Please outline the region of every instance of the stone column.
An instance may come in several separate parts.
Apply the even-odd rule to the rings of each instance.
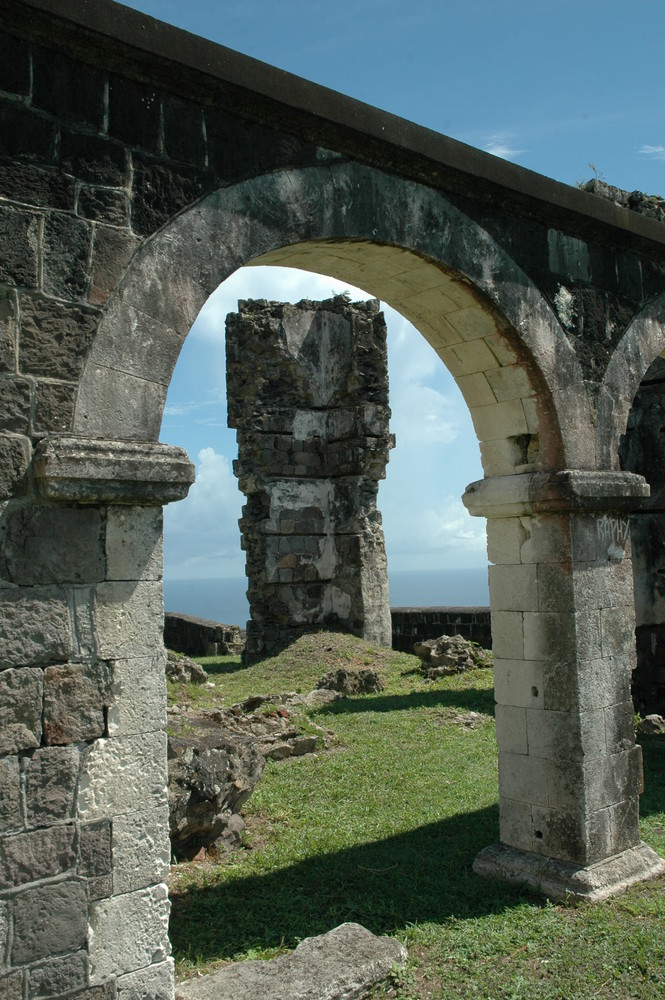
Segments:
[[[469,485],[463,499],[470,512],[487,517],[495,681],[497,738],[499,750],[500,844],[482,851],[474,866],[479,874],[534,885],[553,898],[572,896],[600,898],[663,871],[663,862],[639,839],[638,798],[642,785],[641,750],[635,745],[630,680],[635,661],[633,590],[628,513],[648,490],[642,477],[630,474],[563,471],[491,479]]]
[[[162,576],[162,503],[185,496],[194,474],[183,450],[146,443],[106,442],[60,437],[43,440],[34,452],[31,493],[0,505],[0,996],[134,997],[147,996],[168,1000],[174,995],[168,935],[168,897],[163,880],[170,862],[166,759]]]
[[[304,627],[316,625],[340,627],[378,644],[391,646],[391,624],[384,539],[376,503],[379,478],[383,478],[390,448],[395,444],[388,430],[389,411],[385,322],[376,301],[352,304],[342,295],[322,303],[304,301],[296,305],[262,301],[240,301],[238,313],[227,316],[227,385],[229,425],[238,429],[239,456],[234,469],[247,499],[240,524],[247,563],[250,609],[245,656],[250,659],[278,650]]]

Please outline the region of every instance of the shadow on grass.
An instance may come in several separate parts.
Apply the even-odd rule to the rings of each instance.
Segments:
[[[253,948],[294,948],[303,937],[320,934],[345,921],[358,921],[376,934],[389,934],[415,923],[431,922],[442,923],[452,917],[471,917],[503,911],[526,899],[535,902],[540,898],[521,890],[474,876],[470,868],[477,851],[498,839],[498,808],[494,806],[437,822],[381,841],[314,857],[265,875],[242,877],[219,885],[193,888],[173,899],[171,934],[175,958],[207,961],[235,956]]]
[[[204,661],[202,665],[208,674],[213,675],[228,675],[242,672],[247,669],[249,665],[241,662],[239,658],[235,658],[227,662],[215,663],[207,663]]]
[[[665,738],[661,735],[642,735],[638,741],[642,748],[644,775],[644,791],[640,797],[640,815],[645,816],[655,813],[665,813]]]
[[[317,715],[330,715],[351,714],[365,712],[385,712],[423,708],[448,707],[480,712],[489,715],[494,715],[495,705],[493,688],[477,690],[473,689],[457,690],[426,690],[397,695],[376,695],[357,698],[349,697],[325,706],[317,710]]]

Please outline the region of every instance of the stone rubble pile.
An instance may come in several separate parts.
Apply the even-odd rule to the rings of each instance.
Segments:
[[[344,694],[355,694],[378,693],[385,687],[376,670],[370,669],[351,670],[344,668],[338,668],[328,672],[317,681],[317,689],[334,691]]]
[[[261,776],[266,759],[281,760],[314,752],[329,745],[332,734],[308,720],[307,727],[314,732],[302,732],[297,714],[298,707],[317,703],[294,693],[269,696],[255,696],[229,708],[204,710],[175,705],[168,710],[168,723],[172,734],[168,738],[168,788],[172,853],[178,859],[194,857],[202,847],[220,852],[235,849],[240,846],[245,825],[239,814]]]
[[[202,684],[208,682],[208,674],[202,666],[188,656],[176,653],[171,650],[167,650],[166,674],[167,680],[173,683],[189,683]]]
[[[476,644],[470,642],[459,635],[450,636],[444,635],[438,638],[418,643],[413,646],[415,655],[420,656],[422,669],[426,676],[431,679],[479,668],[491,667],[493,662],[492,653]]]

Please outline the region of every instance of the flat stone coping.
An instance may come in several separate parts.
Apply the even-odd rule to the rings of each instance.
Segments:
[[[557,860],[520,850],[501,844],[493,845],[481,851],[474,861],[473,871],[482,877],[499,879],[515,884],[529,886],[540,891],[552,900],[583,900],[597,902],[618,894],[638,882],[665,875],[665,862],[649,846],[642,842],[635,847],[596,863],[585,866]]]
[[[369,995],[373,986],[387,978],[395,966],[402,967],[406,961],[406,949],[396,939],[376,936],[357,923],[345,923],[322,935],[304,939],[292,953],[267,961],[251,961],[235,963],[209,975],[186,981],[176,987],[176,1000],[361,1000]]]

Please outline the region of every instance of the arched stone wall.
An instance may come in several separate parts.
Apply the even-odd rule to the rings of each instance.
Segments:
[[[552,895],[603,896],[662,869],[662,863],[638,841],[639,754],[634,746],[629,688],[634,615],[626,519],[647,492],[642,477],[620,472],[615,453],[635,390],[662,343],[665,242],[660,224],[502,162],[99,0],[55,13],[52,0],[5,0],[2,42],[9,54],[0,105],[7,154],[0,175],[0,509],[0,993],[25,997],[44,995],[173,998],[167,934],[164,704],[160,506],[185,495],[193,473],[186,454],[157,442],[166,390],[180,347],[207,295],[241,264],[277,263],[325,272],[359,285],[402,311],[432,343],[463,389],[479,437],[486,479],[466,490],[468,508],[487,517],[500,766],[501,846],[478,859],[478,871],[536,884]]]
[[[588,449],[591,421],[577,360],[555,317],[536,287],[486,232],[432,190],[357,165],[333,162],[330,166],[273,173],[214,193],[183,213],[143,246],[135,257],[101,321],[82,376],[73,427],[75,433],[148,440],[157,439],[166,391],[182,342],[208,295],[235,269],[249,263],[280,263],[330,274],[351,281],[393,305],[417,326],[450,368],[468,402],[483,449],[487,474],[508,474],[523,466],[594,468],[596,454]],[[524,439],[539,435],[546,440],[531,442],[531,457]],[[538,426],[541,414],[547,414],[543,429]]]

